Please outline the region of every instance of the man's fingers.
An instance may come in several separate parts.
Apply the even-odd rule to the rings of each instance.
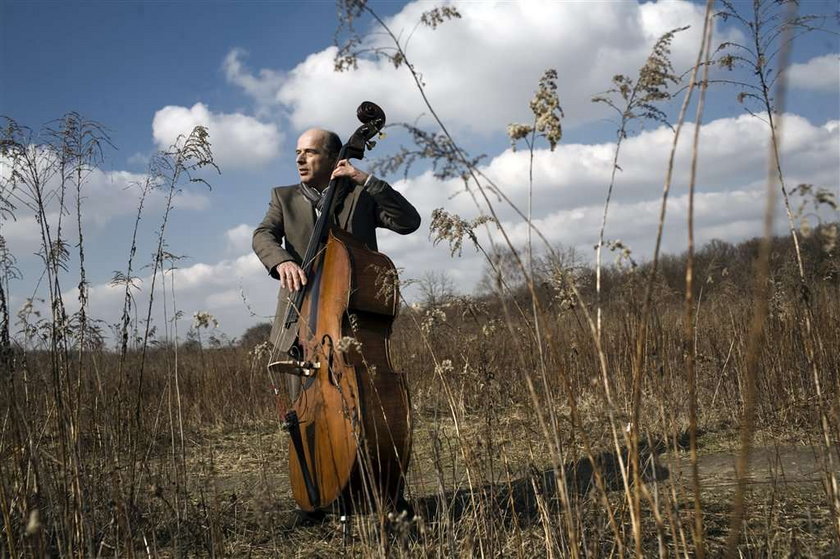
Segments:
[[[355,168],[350,164],[348,160],[340,160],[337,164],[333,172],[336,173],[348,173],[352,172]]]
[[[281,283],[281,287],[291,290],[296,291],[306,284],[306,276],[303,270],[298,265],[283,266],[278,271],[278,275]]]
[[[360,185],[363,184],[368,177],[368,174],[356,168],[347,160],[340,160],[333,171],[331,177],[332,178],[346,177],[350,179],[355,183]]]

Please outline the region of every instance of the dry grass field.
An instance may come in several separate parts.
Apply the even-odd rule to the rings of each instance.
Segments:
[[[548,275],[539,294],[545,340],[542,374],[537,351],[522,334],[528,324],[507,311],[495,295],[459,297],[444,293],[434,306],[403,309],[392,340],[397,369],[409,376],[414,414],[414,450],[408,475],[409,497],[418,513],[412,522],[370,514],[353,516],[346,531],[335,515],[318,525],[300,525],[286,479],[287,444],[263,361],[251,347],[162,347],[147,354],[142,392],[138,387],[139,352],[129,351],[122,364],[119,354],[105,349],[68,355],[67,375],[54,376],[54,354],[44,351],[16,352],[3,392],[4,427],[0,447],[4,525],[3,548],[6,554],[297,556],[521,556],[600,556],[634,554],[634,522],[638,522],[642,555],[695,555],[695,508],[679,276],[682,260],[673,257],[662,270],[651,327],[645,340],[639,454],[642,496],[638,521],[632,517],[631,447],[627,435],[632,378],[629,373],[640,294],[647,268],[607,273],[603,335],[611,409],[581,307],[567,302]],[[789,238],[774,242],[770,317],[766,321],[756,383],[755,429],[738,550],[744,556],[832,556],[838,552],[837,520],[827,482],[838,473],[837,438],[826,448],[820,422],[820,406],[802,344],[802,311],[786,261],[792,248]],[[746,279],[757,242],[734,246],[717,243],[698,253],[698,269],[705,285],[697,317],[697,482],[704,551],[714,557],[725,551],[739,478],[735,467],[744,408],[746,336],[752,298]],[[816,354],[826,420],[837,437],[840,306],[837,257],[822,254],[815,237],[804,246],[816,264],[809,276],[814,325],[822,350]],[[574,273],[586,299],[592,271],[580,267]]]
[[[9,309],[10,290],[16,271],[14,257],[0,241],[0,500],[2,556],[155,557],[212,556],[283,557],[840,557],[840,268],[836,196],[817,185],[787,185],[779,153],[785,80],[766,79],[768,68],[784,69],[792,34],[811,30],[816,21],[783,11],[794,4],[756,0],[753,16],[726,0],[707,3],[706,28],[694,68],[678,76],[668,57],[677,28],[659,38],[637,76],[616,75],[607,91],[593,100],[615,109],[617,137],[594,263],[544,241],[526,210],[518,208],[451,136],[426,97],[421,71],[409,62],[406,38],[395,35],[365,2],[339,2],[340,32],[350,33],[336,68],[351,71],[358,56],[385,56],[395,67],[410,73],[435,123],[432,131],[405,124],[401,130],[413,144],[379,166],[391,174],[420,159],[441,179],[462,178],[477,204],[473,220],[435,210],[429,236],[456,256],[465,244],[486,255],[484,280],[476,294],[458,294],[443,275],[420,278],[421,302],[403,306],[390,342],[394,366],[409,381],[414,441],[406,492],[417,513],[413,519],[381,511],[307,524],[296,515],[286,474],[288,450],[274,391],[283,381],[270,375],[260,327],[229,344],[201,338],[213,317],[199,315],[187,340],[154,329],[152,306],[167,302],[167,321],[177,314],[174,287],[163,282],[178,262],[166,246],[173,197],[184,183],[215,167],[206,128],[198,126],[169,150],[154,155],[143,183],[130,249],[112,283],[126,294],[119,324],[105,325],[89,315],[82,203],[86,173],[98,165],[109,140],[102,127],[72,112],[39,135],[4,118],[0,155],[11,170],[0,185],[0,215],[13,218],[15,201],[37,218],[43,271],[38,298],[20,309]],[[768,206],[764,237],[735,245],[720,241],[694,247],[692,207],[689,203],[686,254],[665,256],[660,250],[674,159],[666,170],[655,249],[650,260],[636,266],[628,247],[604,237],[610,199],[617,181],[622,140],[645,123],[672,127],[676,147],[692,94],[699,124],[710,65],[731,69],[740,63],[758,83],[742,84],[752,113],[769,124]],[[556,71],[548,69],[536,86],[533,124],[511,124],[508,136],[532,153],[537,143],[553,149],[563,137]],[[711,20],[719,15],[741,24],[747,37],[775,54],[734,55],[711,45]],[[149,191],[165,195],[151,263],[139,262],[137,230]],[[351,24],[364,15],[394,42],[393,48],[366,53]],[[496,211],[500,204],[519,215],[532,235],[527,247],[513,246]],[[458,10],[448,6],[424,13],[418,26],[457,25]],[[787,236],[773,239],[774,195],[787,212]],[[152,278],[142,289],[154,295],[147,308],[137,308],[134,297],[141,268]],[[661,104],[685,99],[676,119]],[[481,245],[483,227],[495,233],[494,246]],[[807,201],[810,225],[791,200]],[[67,311],[70,291],[79,311]],[[60,212],[64,229],[49,220]],[[686,177],[692,198],[696,176]],[[56,199],[66,211],[50,213]]]

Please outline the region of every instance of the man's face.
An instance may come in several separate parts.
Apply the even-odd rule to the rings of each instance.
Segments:
[[[329,182],[330,176],[335,162],[325,148],[325,134],[319,130],[308,130],[299,137],[296,150],[296,163],[301,181],[314,188],[323,189]]]

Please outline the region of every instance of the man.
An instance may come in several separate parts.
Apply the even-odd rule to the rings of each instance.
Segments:
[[[301,182],[295,185],[274,188],[266,215],[253,234],[253,249],[271,276],[280,281],[280,290],[271,337],[275,351],[275,358],[284,359],[295,341],[296,329],[286,329],[284,324],[289,295],[305,286],[307,280],[301,266],[316,218],[320,211],[321,196],[332,178],[347,178],[350,187],[338,212],[338,225],[375,251],[377,247],[375,228],[384,227],[401,234],[410,234],[420,226],[420,216],[413,206],[387,183],[353,166],[348,160],[336,161],[342,143],[335,133],[315,128],[306,131],[298,139],[296,151],[296,163]],[[287,375],[287,385],[291,402],[296,399],[299,388],[299,377]]]
[[[309,129],[299,137],[296,150],[296,164],[300,180],[300,184],[273,188],[267,214],[253,233],[253,249],[271,276],[280,281],[280,289],[271,337],[274,347],[274,358],[283,360],[296,341],[297,327],[285,329],[285,319],[290,295],[304,287],[307,279],[301,266],[317,217],[320,213],[323,194],[331,179],[345,178],[346,195],[337,210],[338,225],[373,250],[377,249],[375,228],[384,227],[402,234],[410,234],[420,226],[420,217],[415,208],[400,194],[383,181],[355,167],[347,160],[336,161],[342,145],[336,133],[320,129]],[[300,377],[286,374],[287,393],[292,402],[296,401],[300,387]],[[400,489],[396,502],[396,509],[413,516],[412,508],[405,500]],[[299,519],[304,522],[316,522],[323,518],[323,512],[307,513],[299,511]]]

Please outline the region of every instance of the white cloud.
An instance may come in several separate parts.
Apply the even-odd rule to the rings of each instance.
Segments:
[[[152,316],[161,338],[167,329],[171,337],[174,332],[171,321],[173,306],[184,314],[178,325],[179,336],[184,339],[194,312],[208,311],[220,322],[220,331],[235,337],[255,323],[272,319],[276,302],[278,282],[270,278],[256,256],[249,251],[243,255],[214,262],[198,262],[166,273],[167,298],[156,296]],[[461,257],[450,258],[447,245],[433,246],[424,229],[412,235],[403,236],[380,229],[380,249],[390,256],[402,273],[403,280],[419,279],[429,270],[445,270],[461,292],[471,293],[486,270],[485,260],[466,239]],[[715,238],[739,239],[754,235],[760,230],[763,195],[759,189],[721,193],[701,193],[696,200],[699,243]],[[537,225],[553,243],[577,247],[585,258],[591,256],[592,235],[596,233],[602,210],[600,204],[550,211],[536,221]],[[637,202],[617,203],[612,209],[612,219],[617,225],[611,238],[621,238],[633,249],[635,258],[641,257],[651,248],[659,206],[655,198]],[[124,296],[123,287],[102,283],[91,287],[89,293],[89,315],[113,325],[120,317]],[[671,199],[668,233],[674,233],[685,214],[686,199],[684,195]],[[144,312],[148,305],[151,276],[147,274],[138,283],[140,289],[134,293],[135,308]],[[504,224],[516,246],[524,245],[527,232],[523,223],[510,220]],[[681,251],[682,236],[672,234],[666,238],[665,250]],[[64,299],[70,312],[76,311],[78,291],[74,288],[65,292]],[[416,298],[416,288],[410,287],[404,290],[409,300]],[[489,244],[485,234],[479,231],[480,242],[488,249]],[[156,283],[157,291],[164,284],[159,277]],[[168,301],[166,314],[163,309],[163,301]],[[605,261],[610,262],[613,256],[606,254]]]
[[[539,218],[558,208],[576,208],[603,204],[609,182],[615,143],[599,144],[560,144],[554,152],[544,149],[534,151],[533,214]],[[697,190],[705,192],[721,192],[763,184],[767,164],[769,135],[767,126],[758,118],[743,116],[721,119],[703,125],[701,130]],[[788,182],[793,185],[803,182],[834,188],[840,183],[840,130],[831,123],[816,127],[801,117],[786,115],[784,119],[783,162]],[[674,133],[666,126],[627,138],[623,143],[612,201],[619,203],[658,198],[662,190],[667,160]],[[457,179],[441,183],[427,173],[397,184],[427,217],[435,207],[445,207],[450,211],[469,217],[477,212],[471,197],[463,192],[463,182]],[[481,168],[524,213],[528,210],[529,152],[505,150]],[[689,123],[684,129],[678,149],[672,190],[678,195],[687,189],[693,125]],[[512,220],[516,214],[503,203],[494,203],[501,219]],[[589,232],[597,236],[597,229]]]
[[[136,152],[130,156],[126,159],[126,163],[130,166],[136,168],[141,168],[145,166],[149,163],[151,156],[150,154],[141,152]]]
[[[252,117],[237,113],[233,114],[213,113],[203,103],[197,103],[190,108],[175,106],[168,106],[156,112],[152,123],[154,140],[160,149],[166,149],[175,142],[179,135],[189,134],[195,126],[202,125],[208,128],[210,141],[215,162],[223,171],[230,168],[249,169],[262,166],[279,155],[282,136],[277,126],[272,123],[264,123]]]
[[[567,124],[573,125],[603,117],[604,106],[591,103],[591,96],[610,87],[613,74],[636,71],[643,63],[657,37],[676,27],[688,25],[692,28],[675,36],[671,55],[678,72],[694,64],[703,22],[703,7],[687,1],[665,0],[656,3],[614,2],[453,2],[463,17],[432,30],[416,23],[429,5],[424,2],[412,2],[386,22],[399,37],[411,36],[406,53],[421,75],[432,104],[445,122],[459,129],[484,133],[501,130],[510,122],[530,120],[528,104],[541,74],[548,68],[557,68],[560,101],[567,116]],[[383,106],[391,121],[413,121],[422,113],[427,112],[405,67],[395,68],[389,61],[360,60],[358,70],[341,73],[334,72],[334,46],[313,54],[284,76],[270,70],[261,70],[259,75],[245,75],[236,50],[226,58],[236,69],[228,78],[261,102],[272,99],[286,108],[293,125],[299,129],[317,124],[343,131],[355,127],[354,110],[359,101],[369,98]],[[377,30],[366,37],[368,47],[386,46],[387,38]],[[717,35],[722,41],[737,38],[729,32]]]
[[[257,101],[258,114],[263,115],[269,114],[269,109],[277,103],[277,93],[285,81],[285,75],[281,72],[269,69],[261,69],[255,77],[246,66],[244,60],[247,56],[247,52],[239,48],[233,48],[225,58],[222,65],[227,81],[240,87],[249,95]]]
[[[699,168],[695,204],[696,239],[701,244],[717,237],[734,242],[762,234],[769,132],[763,121],[746,115],[735,118],[720,119],[701,126]],[[554,153],[546,149],[535,150],[534,164],[533,215],[538,229],[553,243],[575,248],[583,258],[592,259],[603,214],[614,144],[560,144]],[[643,260],[651,256],[655,238],[667,158],[673,136],[671,130],[662,126],[625,140],[607,223],[606,239],[621,239],[633,249],[635,258]],[[421,231],[407,238],[389,234],[381,235],[381,248],[406,269],[406,276],[417,278],[427,269],[446,270],[470,291],[486,266],[465,238],[462,258],[450,259],[446,244],[433,248],[427,238],[431,210],[440,206],[469,220],[479,214],[469,194],[452,195],[463,189],[460,179],[441,182],[428,173],[395,184],[418,208],[424,221]],[[802,182],[840,192],[840,125],[834,121],[816,127],[801,117],[785,114],[782,157],[789,189]],[[677,157],[669,204],[663,250],[677,253],[684,250],[692,124],[684,129]],[[506,150],[482,168],[524,212],[528,206],[528,153]],[[524,245],[528,230],[522,219],[490,193],[497,213],[516,247]],[[785,221],[779,204],[776,216],[782,233]],[[486,249],[490,244],[483,227],[479,232]],[[498,232],[492,236],[497,244],[504,242]]]
[[[147,175],[125,171],[107,171],[94,167],[88,174],[81,190],[82,202],[82,222],[87,234],[96,234],[115,219],[136,215],[143,183]],[[4,235],[12,251],[19,254],[33,252],[40,244],[40,233],[33,211],[18,202],[14,220],[4,220],[0,233]],[[186,189],[173,196],[173,206],[181,210],[200,211],[209,208],[209,199],[204,192]],[[55,176],[46,185],[45,207],[47,222],[54,232],[58,224],[59,185]],[[63,233],[70,242],[77,242],[76,227],[66,225],[75,221],[76,193],[72,187],[66,192],[65,207],[72,209],[72,216],[65,215]],[[162,209],[166,201],[166,194],[160,190],[151,190],[146,197],[143,208],[146,214]],[[8,169],[8,163],[0,161],[0,179],[3,178],[4,169]]]
[[[748,115],[709,122],[701,128],[700,170],[695,203],[696,238],[699,245],[714,238],[735,241],[762,234],[768,130],[763,122]],[[535,223],[551,243],[575,248],[583,258],[592,259],[598,234],[614,144],[560,144],[555,151],[536,149],[533,200]],[[241,223],[224,231],[230,258],[188,264],[175,271],[176,306],[189,317],[198,310],[209,311],[222,323],[221,329],[235,336],[257,321],[271,319],[278,287],[250,249],[251,226]],[[428,172],[394,184],[419,210],[424,221],[419,231],[407,237],[383,230],[378,233],[380,248],[403,270],[404,279],[420,279],[427,270],[446,270],[462,291],[470,293],[486,269],[484,258],[465,239],[461,258],[450,258],[446,242],[434,247],[427,233],[431,211],[439,206],[470,220],[478,213],[468,194],[453,195],[463,188],[461,180],[440,182]],[[664,127],[626,138],[608,221],[607,238],[624,240],[637,260],[649,259],[655,238],[665,164],[673,133]],[[783,160],[789,185],[805,183],[840,191],[840,123],[831,121],[817,127],[799,116],[784,116]],[[685,247],[688,167],[692,126],[688,124],[678,151],[663,248],[666,252],[681,252]],[[489,161],[483,168],[524,211],[528,207],[528,152],[507,150]],[[91,293],[92,315],[113,322],[119,315],[122,297],[118,289],[98,284]],[[527,227],[505,204],[495,202],[499,216],[514,245],[522,246],[527,240]],[[141,307],[145,304],[150,278],[145,277],[137,301]],[[111,179],[123,184],[140,176],[114,172]],[[776,208],[780,233],[786,227],[781,205]],[[485,249],[490,247],[483,227],[478,233]],[[163,313],[158,309],[155,322],[162,325]],[[179,329],[183,336],[188,326],[185,322]],[[413,289],[407,288],[407,297],[415,297]],[[493,240],[502,243],[497,232]],[[253,318],[248,307],[260,317]],[[67,301],[76,300],[70,292]]]
[[[210,312],[220,323],[220,330],[234,337],[256,322],[270,320],[274,311],[277,292],[277,281],[269,278],[255,254],[247,254],[236,258],[221,260],[212,264],[198,263],[164,272],[165,283],[159,274],[155,283],[156,294],[153,306],[152,319],[158,330],[158,337],[162,338],[167,328],[170,336],[174,335],[171,319],[174,307],[183,312],[178,324],[179,337],[183,340],[191,324],[193,313],[200,311]],[[89,316],[103,320],[110,325],[116,323],[121,315],[124,301],[124,287],[101,283],[89,287]],[[152,274],[148,273],[137,280],[138,290],[133,291],[134,310],[144,317],[149,303],[149,293],[152,283]],[[69,313],[78,309],[78,288],[72,288],[62,294]],[[167,297],[161,297],[160,291],[166,283]],[[15,300],[17,306],[23,303],[19,300]],[[165,301],[167,306],[166,313],[163,307]]]
[[[788,72],[788,82],[791,87],[799,89],[804,89],[834,93],[840,92],[840,54],[834,53],[815,57],[806,62],[791,65]]]
[[[715,238],[736,241],[761,234],[767,155],[768,129],[761,120],[746,115],[712,121],[701,127],[700,167],[695,204],[696,237],[699,245]],[[533,208],[535,224],[551,243],[575,248],[583,258],[593,258],[615,144],[597,144],[560,144],[554,152],[542,148],[534,152]],[[224,234],[230,258],[187,264],[174,271],[175,305],[189,318],[196,311],[208,311],[221,322],[221,330],[235,336],[259,320],[269,320],[273,314],[278,286],[250,250],[251,226],[244,223],[229,227]],[[419,279],[429,270],[446,270],[462,291],[470,293],[486,269],[484,258],[465,240],[461,258],[450,258],[446,243],[434,247],[427,234],[431,211],[439,206],[470,220],[478,213],[468,194],[455,195],[464,187],[460,180],[438,181],[428,172],[394,184],[419,210],[424,221],[420,231],[405,237],[380,229],[380,248],[403,270],[404,279]],[[655,238],[665,164],[674,132],[663,126],[625,139],[607,230],[607,239],[620,239],[630,246],[637,261],[649,258]],[[830,121],[817,126],[796,115],[784,115],[782,154],[788,185],[807,183],[840,191],[840,122]],[[138,190],[129,186],[145,178],[138,173],[93,171],[85,191],[91,227],[101,227],[118,216],[131,215],[136,210]],[[685,247],[686,194],[692,125],[688,124],[679,147],[663,247],[666,252],[681,252]],[[524,212],[528,208],[528,152],[505,150],[481,167]],[[91,315],[111,323],[118,319],[123,299],[120,289],[101,283],[90,290]],[[516,247],[525,244],[528,232],[523,220],[491,194],[503,225]],[[3,223],[2,234],[21,241],[33,235],[34,219]],[[201,191],[183,196],[175,204],[200,210],[208,201]],[[141,309],[147,304],[151,277],[143,278],[136,302]],[[154,193],[148,201],[150,209],[163,203],[162,193]],[[156,307],[155,322],[161,330],[165,319],[161,307]],[[485,249],[490,244],[483,228],[478,233]],[[780,232],[785,226],[780,204],[777,209]],[[74,305],[76,294],[71,290],[64,299]],[[182,337],[188,328],[188,319],[178,327]],[[416,293],[409,287],[405,292],[410,299]],[[494,242],[501,243],[500,235],[494,233]]]
[[[34,215],[28,214],[18,216],[14,219],[4,219],[0,227],[0,233],[4,238],[10,251],[14,254],[26,254],[35,253],[41,245],[39,227]],[[49,219],[51,222],[55,220],[56,215],[51,215]]]
[[[229,252],[235,254],[241,254],[251,249],[252,235],[254,227],[246,224],[241,224],[225,231],[225,237],[227,241],[227,247]]]
[[[82,190],[85,217],[98,226],[103,226],[117,216],[130,215],[136,213],[146,175],[124,171],[104,171],[96,168],[89,176]],[[173,197],[173,205],[180,209],[199,211],[207,209],[209,200],[205,193],[189,190],[184,190]],[[146,209],[151,210],[162,208],[165,203],[165,193],[160,190],[152,190],[147,194]]]
[[[760,189],[725,192],[702,192],[695,195],[695,219],[699,224],[697,236],[702,240],[707,229],[734,222],[748,221],[760,224],[764,209],[763,201],[764,192]],[[616,204],[610,211],[610,220],[614,225],[607,239],[620,239],[644,257],[649,257],[654,244],[661,205],[661,199],[650,199],[641,201]],[[603,213],[603,206],[593,205],[573,209],[553,212],[536,221],[536,225],[545,234],[549,241],[585,250],[595,245]],[[685,221],[688,204],[688,194],[669,197],[666,224],[672,234]],[[509,224],[511,239],[516,246],[523,246],[527,241],[527,229],[524,223]],[[666,250],[678,252],[683,249],[685,238],[669,236],[666,240]],[[755,230],[753,234],[757,235],[761,231]]]

